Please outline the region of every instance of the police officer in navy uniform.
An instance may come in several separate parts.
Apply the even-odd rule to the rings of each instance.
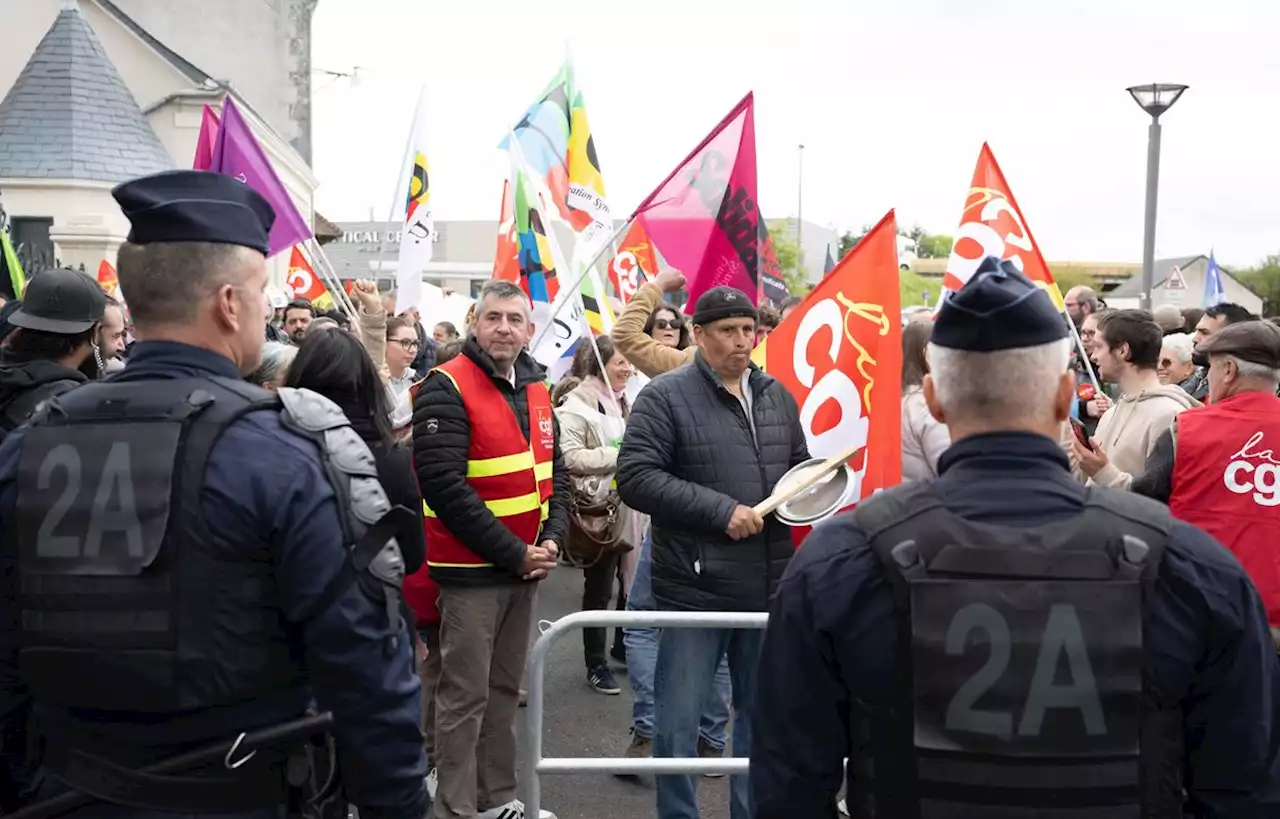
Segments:
[[[1280,670],[1257,592],[1237,561],[1205,532],[1172,519],[1163,505],[1126,493],[1076,484],[1057,440],[1074,396],[1067,327],[1050,300],[1012,265],[989,258],[962,289],[942,305],[934,327],[924,390],[932,415],[947,425],[954,443],[939,462],[940,478],[890,489],[814,529],[792,561],[773,601],[761,665],[750,766],[755,819],[833,818],[843,782],[849,816],[882,819],[1023,819],[1163,819],[1279,816]]]
[[[140,337],[127,369],[110,381],[84,385],[53,400],[0,446],[0,617],[0,794],[8,811],[75,789],[98,800],[66,817],[131,817],[202,813],[268,819],[285,806],[314,814],[318,806],[299,797],[328,751],[316,738],[287,732],[310,708],[333,715],[331,731],[343,795],[367,819],[422,819],[428,807],[414,648],[398,606],[403,567],[394,535],[408,519],[386,501],[372,457],[335,405],[307,390],[282,390],[277,397],[241,380],[259,364],[266,310],[268,235],[275,216],[263,197],[230,176],[177,170],[126,182],[112,192],[133,227],[118,256],[118,275]],[[158,775],[174,758],[210,746],[217,761]],[[279,742],[250,745],[275,730]]]

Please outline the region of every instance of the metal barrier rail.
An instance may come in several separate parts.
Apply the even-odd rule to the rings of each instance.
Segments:
[[[599,611],[574,612],[557,620],[543,632],[530,651],[528,665],[527,728],[524,743],[531,770],[523,797],[526,817],[539,817],[541,793],[540,775],[546,773],[590,772],[631,775],[640,774],[745,774],[748,770],[748,759],[739,757],[716,759],[684,758],[660,758],[636,759],[601,757],[575,758],[543,758],[544,691],[546,658],[553,644],[567,632],[588,627],[679,628],[766,628],[767,613],[728,612],[636,611]]]

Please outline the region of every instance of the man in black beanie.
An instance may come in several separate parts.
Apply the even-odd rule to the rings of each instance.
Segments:
[[[1072,478],[1057,436],[1074,399],[1068,331],[1048,296],[1011,264],[992,257],[939,309],[923,389],[931,414],[948,426],[953,443],[939,461],[939,478],[890,489],[814,529],[793,561],[773,598],[754,707],[751,788],[756,819],[834,816],[833,801],[846,778],[849,816],[1052,816],[1076,819],[1116,816],[1180,819],[1184,815],[1227,817],[1280,816],[1275,738],[1280,730],[1279,669],[1261,602],[1241,567],[1209,534],[1172,518],[1165,506],[1120,490],[1082,486]]]
[[[768,497],[780,478],[792,467],[809,458],[796,400],[781,384],[751,363],[758,314],[746,293],[730,287],[716,287],[698,298],[693,315],[693,335],[698,349],[692,364],[657,376],[636,399],[618,459],[617,480],[622,501],[652,518],[652,595],[659,609],[702,611],[763,611],[793,552],[790,531],[781,521],[760,517],[751,507]],[[751,629],[667,629],[661,635],[655,672],[654,757],[692,757],[699,754],[699,719],[723,654],[728,653],[735,711],[733,735],[735,757],[749,754],[752,728],[746,705],[753,700],[762,633]],[[657,819],[697,816],[694,777],[674,775],[657,777]],[[735,776],[731,784],[731,818],[749,819],[745,777]]]

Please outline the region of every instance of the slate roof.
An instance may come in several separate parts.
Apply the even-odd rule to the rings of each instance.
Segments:
[[[71,179],[116,182],[172,168],[172,161],[78,8],[63,8],[0,105],[0,177]]]
[[[1197,261],[1206,258],[1203,254],[1191,256],[1153,260],[1153,287],[1160,287],[1172,274],[1173,268],[1186,269]],[[1115,289],[1103,295],[1105,297],[1121,297],[1140,296],[1142,292],[1142,277],[1140,272],[1137,272]]]

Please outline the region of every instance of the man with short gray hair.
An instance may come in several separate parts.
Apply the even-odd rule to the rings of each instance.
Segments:
[[[938,311],[923,389],[931,413],[949,428],[953,443],[939,461],[939,478],[889,489],[815,528],[792,560],[773,597],[756,691],[750,772],[755,819],[834,816],[833,803],[843,781],[851,817],[980,816],[1142,817],[1255,817],[1280,815],[1275,737],[1280,730],[1279,671],[1257,593],[1238,564],[1205,532],[1173,518],[1164,506],[1125,492],[1075,483],[1056,438],[1073,400],[1073,378],[1067,370],[1068,330],[1049,297],[1012,265],[991,257]]]
[[[571,485],[559,449],[558,432],[543,368],[524,350],[534,332],[529,297],[515,284],[495,280],[484,284],[463,353],[430,372],[414,400],[413,429],[414,460],[424,503],[428,565],[405,580],[406,597],[422,617],[438,601],[442,666],[436,693],[437,819],[509,819],[523,816],[523,805],[516,798],[516,752],[514,723],[533,621],[538,580],[552,570],[567,536]]]
[[[1280,383],[1280,328],[1264,320],[1230,324],[1199,344],[1198,352],[1208,357],[1208,406],[1181,414],[1157,442],[1143,474],[1134,479],[1132,490],[1167,503],[1175,517],[1196,524],[1212,534],[1239,559],[1262,596],[1273,632],[1280,633],[1280,476],[1280,399],[1275,396]]]

